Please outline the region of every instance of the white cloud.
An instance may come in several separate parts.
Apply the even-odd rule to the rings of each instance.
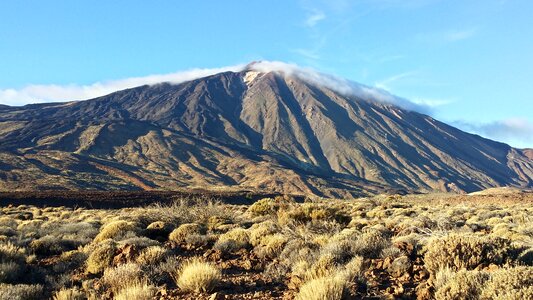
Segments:
[[[454,102],[453,100],[447,99],[443,99],[425,98],[412,98],[411,101],[417,104],[430,107],[437,107],[449,104]]]
[[[467,122],[468,121],[458,121],[452,122],[458,127],[464,130],[497,140],[502,141],[517,147],[533,147],[533,123],[523,118],[511,118],[507,119],[480,124]]]
[[[444,33],[444,39],[449,42],[453,42],[467,39],[473,37],[477,32],[477,28],[470,28],[470,29],[451,31],[447,31],[449,32]]]
[[[276,61],[259,61],[250,66],[254,70],[261,72],[279,72],[284,73],[290,76],[296,76],[311,83],[321,85],[345,95],[350,95],[370,101],[374,101],[393,104],[404,108],[410,110],[418,111],[424,113],[429,113],[430,108],[424,105],[415,103],[403,98],[395,96],[383,89],[376,87],[371,87],[351,81],[332,75],[321,73],[311,68],[301,67],[295,64],[287,63]]]
[[[242,69],[245,65],[237,65],[219,68],[203,69],[193,69],[174,73],[153,75],[129,78],[104,82],[98,82],[88,85],[79,85],[75,84],[63,85],[43,85],[35,84],[29,85],[20,89],[0,89],[0,104],[14,105],[16,106],[31,103],[55,102],[90,99],[108,94],[116,91],[143,85],[149,85],[164,82],[179,83],[207,76],[226,71],[237,71]]]
[[[326,17],[326,16],[323,11],[317,10],[313,10],[307,17],[304,23],[305,23],[305,25],[309,27],[313,27],[319,22],[325,19]]]
[[[209,69],[195,69],[174,73],[130,78],[86,85],[30,85],[18,90],[14,89],[8,89],[0,90],[0,104],[17,105],[22,105],[30,103],[57,102],[89,99],[105,95],[116,91],[143,85],[149,85],[164,82],[179,83],[226,71],[242,71],[247,65],[241,64],[239,65]],[[251,69],[261,72],[276,72],[298,77],[311,83],[321,85],[345,95],[351,95],[365,100],[382,102],[397,105],[407,109],[426,113],[430,111],[429,106],[424,103],[418,104],[396,96],[382,89],[367,86],[332,75],[321,73],[311,68],[297,66],[299,65],[277,61],[259,61],[247,66]]]
[[[415,71],[408,71],[410,72],[406,72],[394,75],[375,83],[375,86],[382,89],[389,90],[391,90],[390,89],[389,85],[395,82],[397,82],[403,79],[411,77],[417,74],[419,72]]]
[[[311,50],[299,48],[291,50],[291,51],[300,55],[308,59],[310,59],[315,60],[320,59],[320,55],[314,51],[312,50]]]

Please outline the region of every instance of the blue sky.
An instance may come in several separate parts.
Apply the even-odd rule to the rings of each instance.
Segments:
[[[82,99],[106,83],[197,68],[208,69],[241,64],[260,59],[283,61],[313,68],[371,86],[377,87],[413,101],[431,106],[434,117],[469,131],[519,147],[533,147],[533,1],[519,0],[499,1],[384,0],[230,1],[26,1],[0,1],[0,103],[15,105],[40,101]]]

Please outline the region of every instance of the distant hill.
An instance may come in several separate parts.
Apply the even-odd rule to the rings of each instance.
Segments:
[[[458,191],[471,192],[491,187],[510,186],[524,188],[533,187],[533,150],[521,150],[459,130],[425,115],[371,99],[344,94],[294,75],[274,71],[261,73],[251,67],[239,72],[226,72],[179,84],[164,83],[150,86],[141,86],[85,101],[28,105],[21,107],[0,106],[0,190],[83,189],[169,190],[195,187],[217,190],[237,190],[248,189],[336,197],[356,196],[397,190],[414,191]]]

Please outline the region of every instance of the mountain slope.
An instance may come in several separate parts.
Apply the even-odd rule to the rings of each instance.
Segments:
[[[0,108],[0,189],[90,188],[97,189],[171,189],[195,187],[209,188],[260,189],[294,193],[307,193],[336,197],[382,192],[388,189],[459,191],[470,192],[490,187],[505,186],[532,187],[533,162],[527,153],[504,144],[463,132],[427,116],[392,105],[341,93],[298,77],[280,72],[262,72],[249,68],[239,72],[227,72],[179,84],[166,83],[129,89],[87,101],[33,105]]]

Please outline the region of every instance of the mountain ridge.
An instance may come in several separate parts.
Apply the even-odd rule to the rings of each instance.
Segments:
[[[56,188],[79,189],[174,189],[192,187],[223,189],[255,189],[333,197],[358,196],[391,190],[471,192],[485,188],[508,185],[528,188],[532,186],[533,164],[526,151],[461,131],[426,115],[404,109],[392,104],[344,94],[287,72],[260,72],[250,65],[239,72],[228,71],[177,84],[165,83],[135,87],[90,100],[0,108],[0,189]]]

